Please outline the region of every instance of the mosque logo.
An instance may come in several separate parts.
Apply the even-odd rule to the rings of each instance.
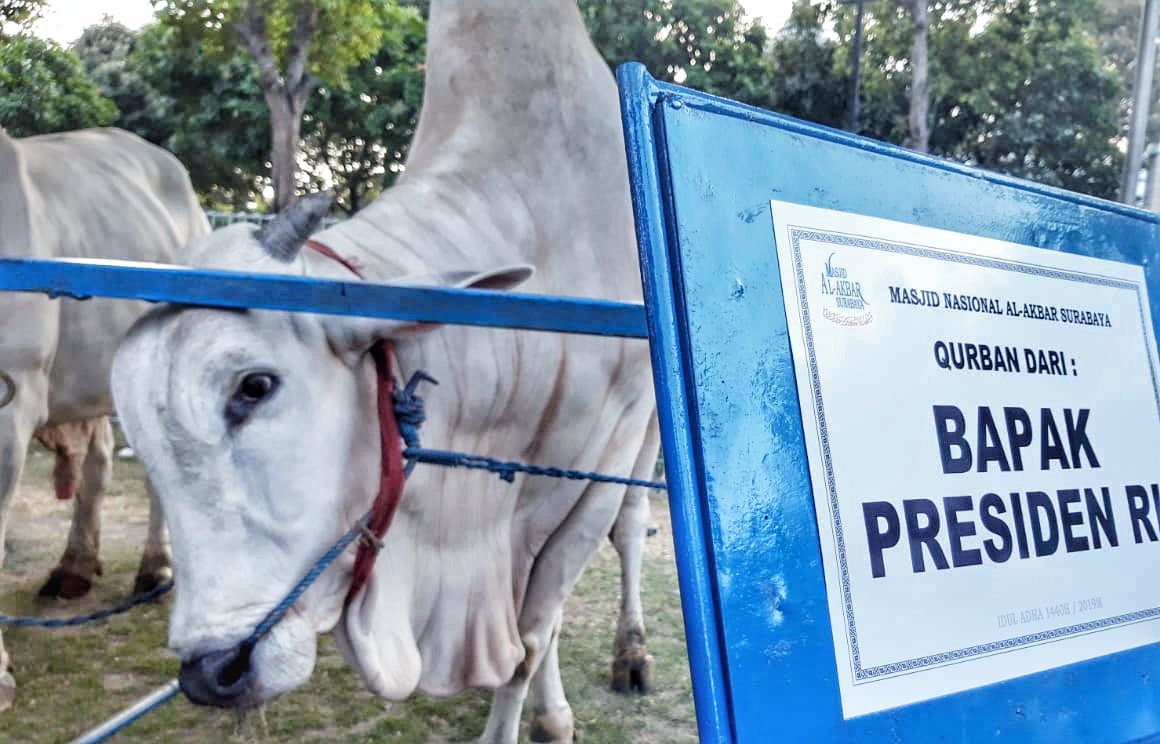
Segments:
[[[835,253],[831,253],[823,268],[821,279],[821,291],[824,300],[822,314],[833,323],[844,326],[863,326],[872,322],[873,316],[869,303],[863,295],[862,285],[851,276],[848,270],[835,262]]]

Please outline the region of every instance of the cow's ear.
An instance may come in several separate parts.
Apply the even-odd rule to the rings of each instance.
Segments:
[[[326,316],[323,320],[325,330],[330,346],[346,360],[354,364],[379,340],[405,337],[435,329],[439,324],[385,319],[339,316]],[[480,272],[465,271],[447,272],[441,274],[409,276],[390,281],[393,286],[421,287],[419,286],[494,290],[510,290],[527,281],[535,271],[531,266],[518,264]]]

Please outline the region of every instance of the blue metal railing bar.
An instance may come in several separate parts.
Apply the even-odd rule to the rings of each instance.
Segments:
[[[176,678],[166,683],[113,717],[73,739],[69,744],[98,744],[107,740],[137,720],[161,705],[176,697],[179,691],[179,683]]]
[[[183,268],[157,264],[112,261],[19,259],[0,257],[0,290],[44,293],[52,297],[88,298],[105,297],[237,309],[260,309],[385,318],[416,322],[453,324],[648,339],[643,305],[579,298],[439,287],[404,287],[366,283]]]

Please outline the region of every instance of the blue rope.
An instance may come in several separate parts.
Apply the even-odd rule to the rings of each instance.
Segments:
[[[654,489],[665,490],[667,486],[662,482],[612,476],[596,472],[582,471],[530,465],[511,461],[504,461],[489,457],[450,451],[428,449],[419,447],[407,447],[402,454],[412,462],[419,462],[448,467],[458,467],[488,471],[495,474],[501,479],[509,483],[514,482],[516,472],[562,479],[580,480],[636,486]]]
[[[393,398],[397,427],[407,449],[420,448],[419,429],[426,419],[423,398],[416,393],[417,386],[424,381],[437,385],[439,383],[424,371],[420,370],[414,373],[404,388],[394,387]],[[408,458],[404,468],[404,476],[409,476],[418,460]]]
[[[665,489],[665,484],[660,482],[618,477],[598,473],[537,466],[456,452],[421,448],[419,440],[419,428],[425,420],[424,400],[415,392],[419,383],[425,381],[437,384],[429,375],[419,370],[402,389],[396,388],[394,394],[394,407],[400,434],[406,445],[403,453],[407,461],[405,473],[409,474],[418,462],[445,466],[485,470],[496,474],[506,482],[513,482],[517,472],[535,475],[575,480],[584,480],[660,489]],[[256,626],[248,638],[240,644],[239,657],[250,654],[258,642],[271,631],[307,589],[354,540],[369,532],[370,515],[369,510],[325,553],[278,604],[274,606]],[[98,728],[97,737],[83,741],[104,741],[150,711],[172,698],[176,693],[171,683],[134,707],[131,715],[122,715]],[[172,587],[170,583],[115,608],[79,618],[37,622],[50,627],[86,622],[120,612],[162,594]],[[7,617],[0,614],[0,623]]]
[[[370,516],[369,512],[340,537],[336,544],[320,558],[304,576],[299,580],[282,601],[272,608],[258,624],[248,638],[240,644],[239,657],[248,656],[261,638],[273,628],[305,591],[348,546],[367,529]],[[109,739],[142,717],[175,697],[178,692],[178,680],[174,680],[141,701],[74,740],[73,744],[98,744]]]
[[[599,473],[535,466],[455,452],[425,449],[419,446],[419,428],[425,420],[424,400],[415,392],[420,382],[438,383],[424,371],[417,371],[403,388],[396,386],[394,393],[394,410],[400,434],[407,446],[402,455],[409,460],[405,471],[408,475],[417,462],[447,466],[486,470],[494,473],[507,482],[512,482],[517,472],[565,479],[594,481],[662,489],[666,486],[659,482],[611,476]],[[254,647],[280,620],[306,590],[355,539],[367,532],[371,516],[369,511],[347,531],[327,553],[323,555],[282,601],[272,608],[241,645],[241,654],[249,653]]]
[[[537,466],[483,456],[451,451],[428,449],[420,446],[419,428],[425,420],[424,399],[416,393],[417,385],[423,381],[438,384],[431,376],[421,370],[414,373],[404,388],[395,387],[394,406],[400,434],[406,446],[402,455],[408,460],[405,472],[408,476],[417,463],[482,470],[496,474],[502,481],[513,483],[516,473],[521,473],[563,479],[591,481],[666,490],[666,485],[662,482],[612,476],[597,472],[573,470]]]
[[[175,697],[179,691],[179,683],[178,679],[173,679],[111,718],[73,739],[69,744],[99,744],[107,740],[145,715]]]
[[[148,592],[136,595],[112,607],[86,614],[67,618],[46,618],[13,616],[0,614],[0,625],[9,625],[17,627],[34,627],[55,628],[75,626],[106,619],[113,616],[124,613],[136,606],[150,602],[164,595],[173,588],[173,581],[161,584]]]
[[[282,618],[306,590],[353,541],[368,530],[371,513],[369,511],[354,524],[314,565],[295,585],[281,602],[271,609],[255,628],[249,637],[240,644],[242,654],[249,653],[261,638],[265,636]]]

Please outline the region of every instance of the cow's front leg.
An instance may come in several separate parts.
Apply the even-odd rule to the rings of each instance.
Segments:
[[[542,662],[532,678],[533,711],[534,715],[531,723],[530,738],[532,742],[553,744],[572,742],[574,738],[574,722],[572,710],[566,698],[560,670],[558,651],[558,640],[563,617],[560,613],[553,628]]]
[[[80,488],[75,490],[73,518],[64,554],[40,590],[39,595],[69,599],[82,597],[89,592],[96,577],[102,574],[102,565],[99,558],[100,536],[100,511],[106,488],[112,474],[113,435],[111,425],[105,416],[87,421],[76,429],[78,441],[86,447]],[[58,451],[58,460],[63,454]]]
[[[134,592],[139,593],[149,592],[172,579],[171,554],[169,538],[160,502],[151,483],[147,479],[146,486],[150,501],[149,524],[146,543],[136,578]]]
[[[7,529],[12,500],[23,471],[28,448],[33,433],[46,414],[45,395],[48,381],[41,375],[23,375],[13,374],[7,379],[0,378],[0,400],[8,396],[5,392],[7,386],[13,387],[12,398],[4,407],[0,407],[0,568],[4,563]]]
[[[478,744],[515,744],[518,740],[519,729],[522,711],[529,687],[529,662],[535,663],[535,650],[536,642],[528,635],[524,640],[526,655],[510,681],[494,691],[485,730],[478,740]]]
[[[11,503],[23,470],[29,442],[36,427],[45,415],[46,379],[40,374],[13,375],[7,380],[0,380],[0,386],[12,385],[11,398],[6,405],[0,408],[0,567],[4,561],[6,536]],[[0,711],[9,709],[15,696],[15,681],[11,673],[10,660],[0,635]],[[0,400],[10,396],[0,389]]]
[[[563,604],[614,522],[623,498],[623,486],[595,483],[588,486],[566,519],[555,531],[536,559],[520,613],[519,625],[527,654],[509,683],[496,690],[484,735],[480,740],[485,744],[514,744],[517,740],[521,713],[531,679],[546,662],[549,673],[537,682],[537,721],[542,735],[558,734],[567,738],[547,740],[564,743],[573,741],[572,713],[563,692],[555,650]],[[613,472],[626,466],[621,462],[599,462],[600,469]],[[553,498],[550,491],[541,498]]]
[[[485,731],[479,740],[480,744],[513,744],[517,742],[522,712],[530,687],[534,691],[535,713],[531,728],[531,738],[533,742],[569,743],[573,741],[572,713],[564,694],[559,668],[557,644],[562,615],[558,611],[554,621],[545,627],[525,633],[523,637],[525,656],[508,683],[495,690]]]

